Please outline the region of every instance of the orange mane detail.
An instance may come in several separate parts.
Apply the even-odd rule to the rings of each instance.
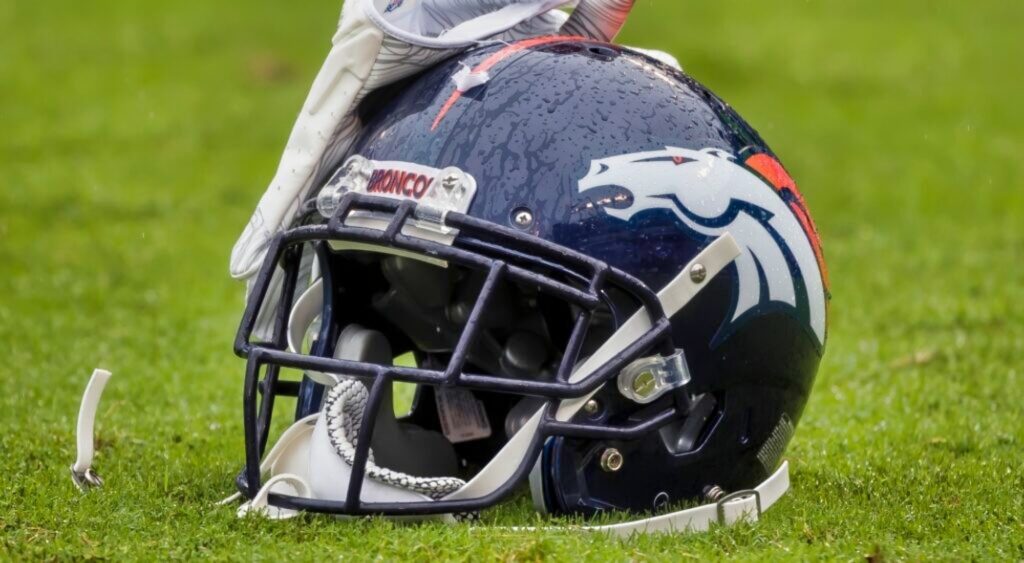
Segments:
[[[814,250],[826,291],[830,288],[828,269],[824,259],[823,251],[820,236],[816,227],[808,212],[806,204],[794,181],[779,162],[767,154],[759,153],[747,159],[744,163],[763,177],[776,191],[787,190],[795,196],[796,200],[788,203],[790,207],[800,222]]]

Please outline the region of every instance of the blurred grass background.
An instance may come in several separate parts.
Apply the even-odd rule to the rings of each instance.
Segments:
[[[117,0],[25,2],[0,2],[0,352],[8,365],[0,386],[0,558],[314,558],[507,559],[860,558],[1024,558],[1024,432],[1022,428],[1024,325],[1024,167],[1024,74],[1020,73],[1022,3],[999,0],[639,1],[621,41],[671,51],[691,74],[731,102],[763,134],[797,179],[823,233],[834,290],[829,347],[809,407],[789,451],[795,488],[761,523],[692,536],[618,540],[579,534],[396,525],[381,521],[339,523],[323,517],[276,523],[234,519],[233,510],[212,505],[229,491],[242,457],[240,390],[243,363],[230,352],[243,289],[226,276],[229,249],[274,170],[292,122],[336,29],[337,1],[140,3]],[[80,496],[68,480],[77,405],[89,371],[98,364],[116,372],[100,410],[98,467],[109,485],[102,493]],[[537,523],[524,498],[485,517],[494,523]]]

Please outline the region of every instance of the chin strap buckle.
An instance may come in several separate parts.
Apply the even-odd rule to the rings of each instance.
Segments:
[[[723,526],[731,524],[745,517],[752,516],[752,521],[759,520],[763,512],[760,492],[755,489],[745,489],[732,492],[723,496],[715,502],[718,523]],[[747,504],[750,499],[754,500],[754,511],[751,511]]]
[[[102,479],[91,467],[87,468],[83,471],[78,471],[73,463],[70,467],[71,476],[75,485],[80,491],[85,492],[94,487],[102,487],[104,483]]]

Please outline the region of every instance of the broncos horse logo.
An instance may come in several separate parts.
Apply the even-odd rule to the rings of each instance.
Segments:
[[[825,340],[827,277],[818,236],[795,185],[776,160],[765,154],[757,154],[741,165],[734,155],[716,149],[692,150],[668,147],[664,150],[635,153],[594,160],[587,175],[579,181],[579,192],[601,187],[614,187],[632,193],[632,205],[618,208],[603,207],[608,215],[627,221],[639,212],[651,209],[670,209],[686,227],[702,235],[716,237],[729,231],[744,251],[735,261],[738,274],[738,291],[730,323],[735,323],[747,312],[762,304],[779,304],[790,309],[808,323],[820,346]]]

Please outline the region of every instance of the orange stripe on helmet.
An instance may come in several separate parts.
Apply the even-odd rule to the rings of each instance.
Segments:
[[[765,153],[759,153],[747,159],[744,163],[764,178],[776,191],[787,190],[797,199],[788,203],[801,224],[810,241],[816,257],[826,291],[830,288],[828,270],[824,258],[821,240],[817,229],[808,212],[806,204],[794,181],[778,160]]]
[[[586,40],[579,36],[545,36],[522,40],[512,43],[490,55],[470,71],[474,73],[486,72],[505,59],[518,52],[534,47],[557,42],[577,40]],[[443,105],[432,125],[431,130],[435,130],[443,119],[465,92],[457,88]]]

